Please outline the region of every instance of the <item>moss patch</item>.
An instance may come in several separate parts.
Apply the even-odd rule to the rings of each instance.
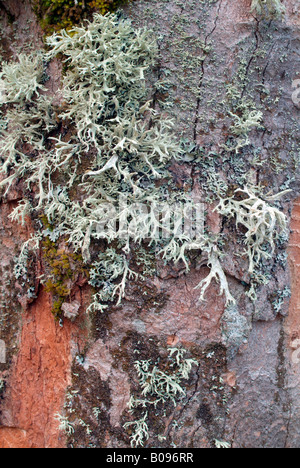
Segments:
[[[67,29],[77,24],[81,23],[83,19],[88,19],[92,17],[93,13],[98,12],[104,15],[104,14],[115,11],[119,6],[128,2],[128,0],[83,0],[76,2],[73,0],[35,0],[34,5],[34,10],[40,21],[42,27],[47,34],[64,28]]]
[[[66,248],[59,246],[57,242],[52,241],[49,237],[45,237],[42,243],[42,249],[49,271],[49,275],[46,284],[46,290],[53,294],[54,299],[52,311],[53,314],[57,319],[61,317],[62,311],[62,306],[71,295],[72,287],[80,275],[88,277],[88,272],[84,265],[82,257],[80,254],[68,251]],[[43,222],[47,223],[48,229],[52,228],[43,216]]]

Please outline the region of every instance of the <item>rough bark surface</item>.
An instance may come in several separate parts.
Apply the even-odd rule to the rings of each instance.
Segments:
[[[125,11],[136,25],[153,29],[159,41],[159,64],[148,84],[168,76],[168,92],[165,96],[160,89],[154,96],[154,105],[164,102],[169,113],[174,115],[178,135],[203,147],[218,151],[220,145],[226,143],[230,121],[218,105],[226,96],[225,85],[235,80],[242,62],[244,69],[244,95],[251,94],[264,108],[264,130],[255,132],[253,139],[263,163],[252,175],[256,184],[263,183],[276,194],[290,177],[292,194],[282,207],[291,220],[291,236],[288,249],[289,267],[278,261],[272,267],[270,283],[259,290],[257,302],[253,304],[244,296],[244,284],[248,279],[244,272],[242,260],[229,253],[223,261],[231,289],[238,299],[235,316],[225,316],[225,299],[218,295],[218,285],[211,284],[205,303],[199,304],[199,291],[194,289],[207,274],[207,267],[194,268],[187,274],[179,267],[160,265],[155,280],[130,286],[122,306],[112,308],[106,313],[88,317],[85,312],[91,298],[88,286],[78,287],[74,294],[82,306],[76,322],[66,321],[62,328],[51,316],[51,298],[39,283],[38,278],[44,270],[40,253],[32,262],[32,283],[38,297],[30,305],[22,299],[22,288],[13,277],[13,263],[21,244],[33,232],[29,221],[25,229],[11,223],[8,216],[22,195],[16,192],[0,200],[1,299],[0,336],[7,346],[7,364],[0,364],[0,378],[6,382],[1,394],[0,447],[130,447],[130,433],[122,427],[130,418],[127,407],[131,394],[138,395],[139,390],[134,365],[136,359],[163,359],[168,346],[183,345],[199,364],[188,382],[186,398],[178,405],[166,405],[165,416],[152,411],[149,417],[150,437],[145,446],[214,448],[216,440],[225,441],[233,448],[295,448],[300,446],[300,315],[299,311],[300,245],[300,213],[299,176],[294,167],[299,144],[299,110],[292,99],[292,81],[300,77],[299,50],[300,7],[292,0],[285,1],[287,12],[284,20],[265,22],[251,13],[249,1],[138,0]],[[7,7],[15,22],[11,25],[0,1],[3,47],[9,56],[17,51],[10,44],[11,33],[15,30],[19,47],[30,39],[41,45],[42,34],[27,1],[7,1]],[[181,184],[191,184],[198,191],[197,172],[173,166]],[[279,309],[274,310],[274,297],[286,287],[292,287],[291,301],[285,300]],[[74,430],[67,437],[59,428],[57,413],[67,416]],[[52,90],[56,91],[60,72],[59,64],[53,63],[50,72]],[[227,229],[209,206],[211,230]],[[28,19],[32,20],[30,30],[26,29]],[[229,169],[225,164],[220,171]]]

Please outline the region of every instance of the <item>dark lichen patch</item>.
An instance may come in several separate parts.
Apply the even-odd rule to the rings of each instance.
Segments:
[[[201,420],[204,425],[208,425],[212,423],[213,419],[213,416],[209,405],[205,403],[202,403],[199,407],[199,408],[196,414],[196,418]]]
[[[80,363],[75,361],[72,370],[72,387],[69,388],[66,398],[65,413],[69,423],[73,429],[70,432],[68,439],[68,448],[100,448],[105,447],[105,438],[111,434],[112,430],[110,423],[109,411],[111,407],[110,389],[108,383],[101,380],[99,373],[94,369],[85,370]]]
[[[155,337],[150,337],[146,340],[144,336],[134,331],[128,331],[122,339],[120,343],[120,346],[112,351],[112,355],[114,359],[113,367],[117,368],[121,365],[122,368],[130,377],[132,383],[136,377],[134,366],[135,361],[140,360],[151,360],[154,362],[160,361],[162,357],[160,353],[161,342]]]
[[[2,11],[7,16],[9,23],[13,24],[15,21],[15,17],[11,12],[7,6],[4,1],[0,1],[0,12]]]
[[[110,352],[113,358],[113,362],[112,366],[117,369],[121,369],[129,375],[131,373],[132,365],[133,365],[132,342],[134,334],[133,332],[128,332],[122,339],[119,346],[115,348]]]
[[[227,372],[227,352],[226,347],[219,343],[213,343],[203,348],[192,348],[192,356],[198,360],[199,364],[199,370],[198,374],[199,378],[197,384],[197,392],[195,393],[194,414],[204,428],[205,428],[213,449],[215,440],[222,440],[224,436],[224,422],[228,414],[229,402],[232,394],[230,389],[225,384],[222,376]],[[191,447],[194,443],[194,439],[191,439]]]
[[[280,336],[278,342],[277,352],[278,356],[278,360],[276,370],[276,382],[278,390],[275,395],[275,401],[280,401],[280,395],[282,390],[286,388],[286,379],[287,375],[286,368],[285,343],[286,337],[285,332],[283,326],[283,318],[280,319],[281,323]]]
[[[73,0],[34,0],[34,10],[38,17],[41,25],[47,34],[62,29],[68,29],[81,22],[85,19],[90,19],[95,12],[98,12],[104,15],[115,10],[122,5],[128,2],[128,0],[80,0],[76,2]]]
[[[90,318],[92,325],[92,333],[95,340],[99,339],[106,340],[108,336],[112,333],[113,325],[110,315],[112,310],[108,309],[104,310],[106,311],[100,312],[91,312],[90,314]]]
[[[128,292],[128,298],[134,302],[137,313],[153,312],[159,314],[164,308],[168,302],[169,296],[168,292],[162,292],[158,291],[157,287],[149,281],[145,280],[146,281],[138,281],[132,284]]]

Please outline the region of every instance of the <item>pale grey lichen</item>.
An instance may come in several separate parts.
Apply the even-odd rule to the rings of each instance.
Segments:
[[[139,420],[134,421],[132,422],[128,422],[123,425],[124,429],[128,429],[133,427],[133,433],[131,436],[131,447],[135,448],[141,446],[139,447],[143,447],[145,442],[149,439],[149,433],[148,420],[147,422],[148,416],[148,412],[146,411],[143,417]]]
[[[58,227],[51,231],[51,239],[64,235],[76,250],[81,250],[84,260],[90,263],[90,247],[93,239],[104,239],[111,243],[116,237],[115,225],[133,213],[126,210],[138,203],[151,204],[169,200],[170,195],[154,187],[154,181],[165,175],[165,165],[180,154],[181,150],[171,131],[173,122],[151,110],[143,74],[153,63],[157,47],[145,31],[134,31],[128,21],[120,21],[114,16],[104,17],[96,15],[93,22],[88,24],[87,28],[76,28],[69,34],[64,31],[49,38],[48,43],[51,49],[47,56],[48,61],[59,53],[65,55],[69,68],[63,78],[61,93],[66,102],[65,109],[58,117],[64,122],[70,122],[77,132],[68,141],[51,137],[49,132],[55,128],[55,124],[51,100],[37,92],[37,86],[31,86],[31,92],[16,101],[14,109],[6,113],[8,130],[3,133],[2,145],[3,153],[7,155],[1,170],[12,173],[0,184],[8,188],[19,178],[25,178],[28,189],[37,184],[37,204],[33,208],[27,201],[21,202],[12,215],[13,219],[19,218],[24,222],[25,217],[32,209],[44,211],[50,223],[55,223]],[[130,242],[138,243],[150,237],[150,243],[162,243],[150,234],[162,228],[160,221],[150,212],[140,217],[138,223],[131,222],[123,233],[119,229],[118,236],[124,239],[118,251],[111,247],[92,265],[90,282],[97,290],[89,310],[102,310],[115,299],[118,306],[124,296],[127,279],[140,277],[129,267]],[[193,250],[204,250],[210,253],[213,245],[208,235],[204,235],[195,241],[184,234],[181,238],[170,233],[169,238],[161,250],[161,254],[166,261],[183,261],[188,269],[187,252]],[[76,174],[81,163],[88,153],[90,160],[90,169],[80,176]],[[112,211],[112,205],[116,206],[122,193],[128,198],[123,211]],[[27,142],[36,153],[34,158],[22,151],[20,144],[22,140]],[[65,186],[54,185],[53,174],[64,173]],[[78,197],[82,202],[71,200],[68,192],[75,183],[78,190]],[[6,94],[10,94],[11,80],[3,70],[3,79],[6,84]],[[23,103],[24,98],[31,98],[30,103]],[[33,83],[39,82],[37,75]],[[185,194],[185,202],[190,202]]]
[[[223,441],[218,441],[220,440],[215,439],[215,445],[217,449],[229,449],[231,448],[231,444],[227,442]]]
[[[103,254],[99,254],[98,261],[93,264],[90,273],[90,279],[89,283],[98,291],[96,296],[94,298],[94,302],[90,305],[90,311],[98,304],[98,309],[100,303],[101,311],[108,307],[103,304],[112,302],[116,297],[117,301],[116,305],[119,305],[125,295],[126,286],[128,279],[135,279],[139,277],[139,275],[130,269],[128,260],[125,254],[118,254],[115,249],[109,248]],[[121,277],[121,281],[116,284],[115,281]]]
[[[17,62],[1,62],[2,71],[0,73],[0,92],[1,90],[0,104],[7,103],[13,103],[30,101],[34,95],[39,95],[39,93],[45,89],[41,83],[43,78],[44,72],[43,56],[41,52],[29,54],[22,53],[18,55]]]
[[[280,18],[286,12],[285,7],[281,1],[282,0],[252,0],[251,9],[254,13],[254,11],[261,15],[268,17],[275,18]]]
[[[135,410],[144,409],[145,413],[141,419],[126,423],[123,427],[127,429],[133,426],[134,430],[131,436],[131,447],[144,446],[145,441],[149,438],[148,415],[151,408],[156,409],[159,405],[163,405],[169,401],[175,405],[187,394],[183,384],[185,380],[189,379],[194,365],[198,365],[197,360],[185,358],[186,350],[181,348],[168,348],[169,357],[168,355],[169,366],[171,370],[167,372],[161,370],[159,365],[153,363],[149,360],[139,361],[135,361],[135,368],[139,379],[140,397],[131,396],[128,406],[130,414],[134,414]]]
[[[95,15],[94,20],[85,27],[77,27],[69,33],[64,31],[47,39],[50,50],[46,55],[41,53],[27,57],[21,55],[18,62],[4,65],[1,76],[2,90],[2,105],[12,104],[5,112],[6,128],[2,130],[0,151],[4,157],[2,172],[8,176],[1,182],[1,186],[6,188],[4,195],[19,178],[25,180],[28,191],[36,186],[36,203],[21,202],[12,214],[12,218],[24,221],[27,214],[43,211],[50,222],[57,226],[54,231],[68,238],[70,244],[77,250],[81,250],[86,263],[90,261],[89,249],[93,239],[115,240],[116,230],[102,230],[98,227],[105,224],[107,202],[112,206],[118,204],[120,194],[126,194],[129,204],[155,200],[154,182],[165,174],[165,166],[173,158],[179,157],[180,148],[171,132],[172,122],[165,116],[159,115],[151,107],[143,73],[153,65],[157,49],[154,41],[146,31],[134,29],[129,22],[114,15],[107,16]],[[106,260],[100,259],[94,264],[93,273],[104,262],[106,276],[101,279],[109,288],[94,296],[97,300],[120,301],[123,296],[127,279],[138,275],[131,271],[125,254],[109,249],[106,254]],[[57,116],[50,97],[43,93],[43,63],[58,55],[62,53],[69,68],[63,77],[61,93],[65,102],[64,110]],[[54,139],[50,132],[58,130],[57,119],[75,129],[75,133],[67,139],[61,135]],[[129,253],[130,236],[127,232],[126,242],[120,246]],[[80,174],[82,162],[88,159],[89,170]],[[77,189],[76,201],[70,199],[70,191],[75,185]],[[138,243],[144,237],[142,232],[133,239]],[[64,187],[54,181],[63,176]],[[123,213],[118,213],[113,221],[117,222]],[[97,301],[98,308],[102,309],[102,303]],[[114,284],[119,276],[121,282]]]
[[[234,148],[229,147],[225,145],[221,145],[228,151],[232,151],[234,149],[237,154],[241,149],[250,144],[249,134],[251,130],[261,128],[261,122],[263,117],[263,113],[261,111],[253,110],[245,109],[242,116],[229,112],[229,115],[234,119],[234,124],[230,128],[233,135],[237,137]]]
[[[269,203],[289,192],[284,192],[275,196],[265,196],[265,199],[261,198],[253,188],[247,187],[243,189],[237,189],[232,197],[221,199],[216,209],[221,215],[231,218],[235,218],[237,227],[241,226],[246,229],[244,240],[246,247],[246,252],[249,262],[249,273],[252,274],[255,269],[255,265],[259,263],[262,258],[269,259],[275,251],[275,241],[279,238],[280,234],[286,233],[288,228],[287,219],[284,213]],[[268,250],[264,247],[268,246]]]
[[[5,124],[1,129],[0,150],[4,160],[1,170],[7,177],[1,182],[0,187],[6,187],[5,195],[11,186],[19,179],[25,179],[28,190],[35,184],[39,188],[37,197],[39,201],[38,206],[41,207],[49,187],[51,173],[56,171],[56,163],[52,150],[48,150],[46,143],[47,134],[56,127],[55,118],[50,98],[41,94],[44,90],[43,81],[44,72],[43,57],[42,52],[27,55],[21,54],[17,62],[3,64],[0,76],[1,96],[2,107],[7,106],[4,118]],[[19,215],[23,218],[28,212],[29,206],[27,202],[22,202],[18,208]],[[27,150],[23,149],[27,146]]]
[[[276,298],[272,301],[272,305],[274,310],[276,313],[277,314],[281,312],[285,299],[289,299],[291,296],[291,292],[290,288],[286,286],[282,291],[277,291],[276,296]]]
[[[222,266],[220,260],[220,253],[218,253],[217,249],[213,248],[209,256],[208,263],[209,268],[210,266],[210,272],[208,276],[203,280],[199,284],[195,289],[201,289],[200,301],[205,301],[205,294],[213,279],[215,279],[219,283],[220,287],[220,295],[224,294],[226,299],[226,305],[235,304],[236,301],[230,292],[228,282]]]
[[[75,430],[73,426],[69,421],[67,417],[64,416],[59,413],[56,413],[54,419],[58,421],[59,423],[59,430],[63,432],[67,435],[69,436],[73,434],[74,434]]]
[[[113,302],[119,305],[124,297],[128,279],[143,279],[131,264],[132,250],[143,245],[168,262],[183,263],[188,271],[190,267],[189,254],[195,250],[205,254],[211,272],[199,285],[200,299],[204,300],[207,289],[215,279],[220,285],[220,294],[224,293],[227,304],[234,303],[222,265],[222,252],[219,247],[219,238],[204,231],[195,238],[188,233],[176,234],[176,217],[172,219],[173,225],[164,240],[156,235],[163,227],[162,220],[155,214],[155,205],[178,199],[189,205],[192,192],[157,185],[158,179],[171,180],[167,165],[183,156],[184,148],[176,139],[172,119],[153,110],[150,103],[150,95],[145,83],[145,73],[154,65],[158,47],[148,31],[134,29],[130,22],[115,15],[95,15],[93,21],[68,32],[64,31],[47,38],[48,53],[36,52],[26,56],[22,53],[17,62],[3,63],[0,78],[2,92],[1,103],[2,117],[0,147],[4,179],[0,184],[7,194],[10,187],[23,179],[28,196],[12,211],[11,218],[25,223],[26,216],[44,214],[51,225],[51,241],[57,242],[63,237],[75,251],[80,251],[91,272],[90,282],[96,291],[89,311],[103,310]],[[218,210],[223,217],[236,217],[236,225],[247,229],[245,239],[249,261],[249,272],[253,273],[257,262],[274,252],[277,225],[284,232],[286,224],[285,216],[249,189],[239,189],[234,197],[226,198],[228,184],[217,175],[214,167],[206,166],[206,184],[212,187],[220,200]],[[230,131],[236,142],[228,150],[237,152],[247,144],[250,131],[261,126],[262,116],[253,103],[245,99],[237,99],[236,89],[228,89],[229,100],[236,101],[229,116],[234,120]],[[60,108],[53,105],[51,94],[45,85],[45,64],[59,54],[65,65],[60,92],[63,101]],[[105,241],[105,249],[92,258],[92,247]],[[133,209],[136,205],[154,206],[154,209],[138,212]],[[38,237],[42,239],[47,231],[41,227]],[[127,200],[123,207],[120,203],[122,197]],[[269,253],[263,248],[266,243],[269,247]]]
[[[263,112],[257,108],[257,105],[252,98],[244,96],[243,91],[248,79],[247,76],[247,63],[242,60],[241,64],[233,83],[227,84],[226,87],[226,100],[229,102],[225,103],[226,112],[233,122],[229,129],[233,140],[226,144],[221,144],[220,146],[229,152],[235,151],[238,154],[244,148],[251,144],[250,135],[253,130],[259,130],[264,128],[262,124],[263,118]]]

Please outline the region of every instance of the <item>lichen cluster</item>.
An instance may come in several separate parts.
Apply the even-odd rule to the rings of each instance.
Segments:
[[[43,51],[19,55],[16,61],[2,64],[0,79],[1,92],[0,121],[2,170],[1,195],[6,196],[10,188],[23,188],[24,199],[11,214],[11,219],[26,223],[26,216],[31,215],[37,232],[24,244],[15,266],[15,277],[26,286],[31,250],[42,250],[44,260],[44,275],[41,279],[53,297],[53,312],[57,319],[62,316],[64,304],[71,301],[72,289],[80,274],[86,277],[95,292],[88,311],[106,313],[96,317],[105,333],[114,325],[108,324],[110,307],[120,305],[126,294],[128,281],[140,282],[156,273],[156,263],[178,263],[195,272],[205,265],[211,270],[197,287],[200,300],[204,301],[211,284],[216,281],[228,307],[221,321],[224,339],[223,361],[212,350],[206,355],[213,375],[206,392],[221,406],[226,400],[220,389],[223,383],[221,373],[216,376],[212,362],[224,369],[226,360],[249,336],[252,318],[240,314],[238,300],[242,290],[254,302],[257,298],[257,289],[267,283],[276,266],[274,258],[275,250],[287,235],[287,219],[276,200],[290,184],[276,197],[266,193],[272,182],[262,183],[252,177],[254,170],[269,162],[281,171],[279,155],[265,144],[263,151],[257,145],[260,130],[267,132],[264,109],[277,103],[262,81],[254,84],[260,91],[258,100],[251,94],[251,68],[258,68],[257,57],[273,56],[258,47],[259,33],[248,49],[243,41],[229,81],[219,83],[210,76],[220,66],[213,51],[212,31],[201,29],[208,17],[196,18],[198,29],[191,25],[191,10],[185,9],[187,2],[178,1],[173,20],[175,50],[169,49],[171,68],[158,71],[159,78],[152,89],[147,81],[150,69],[155,67],[158,48],[151,34],[143,30],[136,30],[119,16],[96,17],[83,27],[69,28],[78,16],[60,20],[63,10],[49,10],[49,17],[56,11],[58,29],[62,24],[68,29],[47,38],[47,53]],[[173,405],[177,405],[181,417],[187,405],[204,393],[203,382],[209,378],[198,371],[203,378],[197,394],[198,381],[192,399],[188,381],[197,362],[186,358],[183,348],[171,348],[168,356],[151,355],[149,348],[134,364],[136,375],[131,380],[130,416],[124,425],[132,446],[143,446],[153,433],[161,444],[168,439],[162,429],[166,419],[177,429]],[[213,235],[207,228],[196,238],[186,233],[174,235],[177,218],[173,218],[165,238],[154,235],[162,229],[165,213],[156,216],[156,206],[181,201],[186,208],[199,187],[202,199],[216,207],[222,231]],[[75,394],[81,400],[88,379],[82,378],[81,387],[77,388],[79,377],[76,372],[76,387],[68,402],[72,422],[57,414],[60,427],[69,437],[81,430],[89,441],[101,445],[103,441],[90,436],[96,425],[106,438],[111,428],[109,405],[109,380],[102,395],[100,374],[88,395],[96,400],[88,417],[79,417],[75,409]],[[50,61],[57,58],[63,62],[62,83],[54,104],[47,71]],[[194,140],[177,140],[183,126],[175,126],[169,115],[184,114],[184,129],[193,127]],[[283,289],[271,298],[274,312],[279,313],[290,291]],[[253,2],[256,14],[268,16],[265,7],[277,3]],[[134,349],[134,360],[126,349],[126,374],[140,350]],[[230,288],[226,270],[240,281],[234,291]],[[148,13],[154,21],[158,2],[154,1]],[[229,444],[218,438],[214,441],[217,448],[227,448]],[[208,136],[212,129],[219,139],[216,146]],[[194,98],[197,104],[191,112],[183,114]],[[230,261],[239,263],[238,273],[232,272]],[[138,295],[150,295],[143,284]],[[84,358],[80,355],[77,359],[81,372]],[[219,3],[211,0],[202,3],[205,7]],[[122,354],[118,343],[113,359]],[[208,112],[200,113],[206,99]],[[178,78],[173,70],[181,66]],[[139,212],[141,203],[148,208]],[[198,5],[198,0],[191,0],[190,4]],[[188,36],[187,29],[197,32]],[[35,290],[29,290],[28,295],[34,296]],[[120,368],[119,360],[112,365]],[[163,113],[154,112],[159,106]],[[203,139],[203,146],[196,144]]]
[[[225,294],[227,304],[234,301],[221,263],[222,253],[220,238],[204,230],[194,238],[191,232],[178,235],[176,231],[176,218],[165,239],[153,234],[162,227],[160,218],[155,216],[155,208],[141,212],[136,206],[156,206],[173,199],[188,204],[192,196],[191,190],[176,187],[168,168],[173,160],[185,160],[187,156],[187,145],[177,141],[173,128],[173,123],[167,115],[156,112],[151,106],[150,95],[145,83],[145,73],[154,66],[157,53],[156,43],[147,31],[134,29],[130,22],[115,15],[103,16],[96,14],[93,21],[83,27],[75,27],[69,32],[64,30],[47,38],[48,53],[36,52],[29,55],[21,54],[16,62],[4,63],[0,75],[2,120],[0,127],[2,131],[0,146],[4,179],[0,184],[6,195],[10,187],[22,180],[26,197],[11,214],[12,219],[20,219],[23,223],[29,213],[33,218],[44,216],[51,228],[47,233],[41,224],[35,236],[35,243],[42,242],[64,243],[80,255],[90,273],[90,283],[96,290],[89,311],[102,311],[112,303],[119,305],[124,296],[128,279],[144,279],[132,260],[137,247],[151,249],[152,255],[168,262],[183,262],[188,271],[191,264],[189,256],[192,251],[204,254],[211,269],[209,276],[199,284],[201,301],[213,278],[220,282],[220,292]],[[254,269],[254,263],[259,263],[258,250],[264,241],[273,250],[277,221],[283,231],[287,220],[283,214],[272,217],[275,212],[263,199],[263,193],[240,203],[224,196],[229,188],[218,179],[213,168],[207,172],[207,178],[215,182],[214,195],[219,201],[219,213],[225,217],[236,216],[238,228],[241,224],[251,232],[256,213],[251,214],[256,206],[258,215],[264,210],[261,226],[271,221],[271,226],[260,227],[259,246],[252,233],[246,236],[250,274]],[[250,103],[244,99],[232,106],[232,141],[225,151],[236,154],[249,143],[248,136],[252,129],[260,126],[262,114]],[[58,55],[65,65],[60,92],[62,97],[61,104],[53,104],[51,94],[47,89],[47,64]],[[58,289],[54,287],[59,302],[57,313],[70,292],[59,272]],[[241,191],[251,194],[254,189],[241,187]],[[48,254],[50,267],[56,257]],[[145,271],[149,260],[145,254]],[[132,220],[124,225],[124,218]],[[198,157],[201,164],[201,153]]]
[[[251,7],[252,11],[257,13],[260,15],[270,19],[271,18],[279,18],[283,16],[285,12],[285,8],[281,0],[253,0],[252,3]]]
[[[275,242],[280,236],[287,233],[287,223],[286,216],[277,208],[269,205],[268,201],[273,200],[280,197],[281,193],[275,197],[266,197],[265,201],[247,187],[243,190],[237,189],[234,196],[229,198],[220,200],[217,210],[224,216],[228,218],[235,217],[237,228],[240,224],[246,230],[244,243],[245,242],[249,264],[249,273],[253,274],[256,265],[263,259],[270,258],[274,252],[275,248]]]
[[[145,361],[135,361],[135,367],[139,381],[139,389],[140,393],[139,397],[132,396],[129,402],[129,412],[133,415],[137,409],[144,412],[143,416],[138,420],[125,423],[124,428],[131,430],[131,445],[134,449],[139,446],[143,446],[149,437],[148,416],[148,412],[157,410],[162,411],[162,408],[169,402],[173,403],[175,407],[187,394],[183,383],[188,381],[193,367],[198,365],[197,360],[185,358],[186,350],[179,348],[169,348],[168,351],[169,356],[165,363],[166,369],[161,369],[162,365],[158,365],[158,363],[153,363],[149,360]]]

